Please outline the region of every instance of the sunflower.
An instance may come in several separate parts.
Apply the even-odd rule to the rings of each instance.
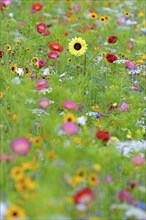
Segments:
[[[33,137],[32,139],[32,143],[38,146],[41,146],[43,142],[41,138],[37,137]]]
[[[67,61],[68,63],[72,61],[72,58],[67,58]]]
[[[10,70],[11,72],[15,72],[17,68],[18,67],[14,64],[10,66]]]
[[[26,216],[24,210],[19,206],[15,205],[11,205],[7,210],[6,215],[6,219],[9,220],[21,219],[21,220],[26,218]]]
[[[73,38],[69,43],[69,52],[74,55],[76,56],[80,56],[84,54],[85,53],[87,49],[87,45],[85,40],[84,40],[80,37],[77,38],[78,37]]]
[[[11,174],[10,172],[11,177],[15,180],[19,180],[24,176],[23,171],[21,167],[16,166],[11,169]]]
[[[91,173],[88,178],[88,181],[89,185],[95,186],[99,184],[99,180],[96,175],[97,174]]]
[[[74,115],[72,114],[67,114],[64,118],[64,123],[69,122],[75,122],[76,120]]]
[[[90,13],[90,17],[88,17],[92,20],[96,20],[98,16],[97,15],[95,12],[91,12],[93,13]]]
[[[18,40],[15,44],[16,46],[20,46],[21,44],[20,40],[19,42]]]
[[[52,160],[56,159],[57,155],[54,151],[49,151],[46,156],[48,159]]]
[[[103,17],[100,17],[99,21],[100,19],[100,22],[105,23],[106,21],[106,20],[105,16],[101,16]]]
[[[127,17],[131,16],[130,15],[130,13],[126,11],[125,13],[124,11],[124,15]]]
[[[39,61],[38,57],[33,57],[31,60],[32,63],[37,63]]]
[[[11,47],[8,43],[7,45],[6,43],[5,48],[7,51],[11,51]]]
[[[13,56],[16,54],[14,53],[16,52],[12,51],[9,53]]]
[[[80,168],[76,170],[76,175],[80,177],[85,177],[86,175],[86,169],[84,168]]]

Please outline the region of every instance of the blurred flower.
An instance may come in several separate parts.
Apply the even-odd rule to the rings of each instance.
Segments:
[[[106,58],[109,63],[115,63],[113,62],[119,59],[113,54],[108,54],[107,53]]]
[[[16,139],[12,142],[11,147],[13,151],[17,154],[22,155],[20,156],[25,156],[30,150],[31,146],[30,142],[26,139],[24,138],[20,138]]]
[[[136,157],[131,160],[131,161],[134,165],[138,166],[144,164],[145,163],[145,159],[139,156]]]
[[[91,12],[93,13],[90,13],[90,17],[88,17],[92,20],[96,20],[98,16],[97,15],[95,12]]]
[[[121,104],[120,111],[129,111],[129,105],[125,102],[124,102]]]
[[[120,191],[119,195],[119,199],[121,202],[125,202],[125,201],[131,204],[133,201],[132,196],[131,198],[131,193],[129,191],[123,190],[124,191]]]
[[[0,162],[4,161],[7,162],[14,162],[16,160],[15,157],[14,157],[10,155],[0,155]]]
[[[110,138],[110,137],[109,133],[101,130],[100,130],[96,133],[96,137],[104,142],[107,142]]]
[[[85,188],[77,192],[74,196],[74,202],[77,204],[82,204],[87,205],[95,199],[95,195],[93,191],[89,188]]]
[[[23,170],[22,168],[18,166],[13,166],[15,167],[12,167],[10,174],[12,179],[17,180],[15,181],[22,179],[24,175]]]
[[[61,52],[63,51],[63,46],[62,48],[58,42],[53,42],[51,43],[50,43],[48,47],[52,50],[54,51]]]
[[[75,122],[76,120],[75,116],[72,114],[67,114],[64,118],[64,123],[69,122]]]
[[[77,110],[77,106],[74,102],[70,101],[66,100],[68,101],[66,101],[63,103],[63,107],[69,110]]]
[[[49,151],[48,153],[47,151],[46,158],[52,160],[56,159],[57,155],[56,152],[52,151]]]
[[[60,56],[55,50],[54,52],[50,52],[48,55],[48,58],[53,59],[53,60],[58,58]]]
[[[5,48],[7,51],[11,51],[11,47],[8,43],[7,45],[6,43]]]
[[[99,179],[98,179],[96,174],[95,173],[91,173],[88,177],[88,181],[89,185],[95,186],[99,184]]]
[[[43,7],[43,5],[39,3],[34,4],[32,6],[32,10],[36,11],[40,11]]]
[[[10,66],[10,71],[12,72],[16,72],[17,68],[16,64],[14,64]]]
[[[26,215],[24,210],[19,206],[15,205],[10,205],[7,210],[6,213],[6,219],[9,220],[14,220],[19,219],[23,220],[26,219]]]
[[[108,43],[116,43],[118,38],[115,36],[110,36],[108,39]]]
[[[64,123],[62,127],[62,130],[65,134],[70,135],[75,135],[78,131],[78,127],[75,123],[69,122],[65,123]]]
[[[2,51],[0,51],[0,57],[1,59],[4,54],[4,52]]]
[[[86,175],[86,169],[84,168],[78,168],[76,171],[76,175],[81,177],[85,177]]]
[[[39,106],[40,108],[45,110],[49,108],[50,104],[50,102],[48,98],[42,98],[39,103]]]
[[[32,63],[38,63],[38,59],[39,61],[38,57],[33,57],[31,60]]]
[[[117,23],[120,24],[125,24],[126,22],[126,18],[125,17],[121,17],[117,19]]]
[[[38,63],[40,68],[44,67],[46,65],[46,61],[44,60],[40,60],[39,63]]]
[[[45,89],[49,87],[49,85],[47,81],[47,80],[42,78],[42,79],[37,80],[35,89],[38,91],[43,90],[41,89]]]
[[[106,180],[108,183],[112,183],[112,177],[110,175],[106,175]]]
[[[83,126],[86,124],[86,117],[84,116],[79,117],[77,119],[77,123]]]
[[[87,45],[85,40],[84,40],[80,37],[76,37],[72,39],[69,43],[69,52],[74,55],[76,56],[80,56],[84,54],[85,53],[87,49]]]
[[[136,70],[137,69],[133,62],[129,61],[128,61],[126,62],[125,63],[125,67],[129,69],[130,70]]]

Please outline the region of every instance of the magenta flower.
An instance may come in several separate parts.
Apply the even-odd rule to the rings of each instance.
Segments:
[[[125,201],[129,203],[132,203],[133,202],[133,198],[131,196],[130,192],[125,190],[121,191],[120,191],[119,195],[119,199],[121,202],[125,202]]]
[[[70,101],[66,100],[68,101],[66,101],[63,103],[63,107],[69,110],[74,110],[72,111],[77,110],[78,107],[77,106],[74,102]]]
[[[39,63],[39,67],[41,68],[45,66],[46,65],[46,61],[44,60],[40,60]]]
[[[62,127],[62,130],[65,134],[70,135],[75,135],[78,131],[78,127],[75,123],[69,122],[65,123],[64,123]]]
[[[51,52],[48,54],[48,58],[53,59],[53,60],[58,58],[60,56],[56,51],[52,51],[54,52]]]
[[[19,138],[17,139],[16,139],[12,142],[11,147],[13,151],[17,154],[22,155],[20,156],[25,156],[30,150],[31,146],[30,142],[25,138]]]
[[[80,11],[80,6],[76,5],[73,7],[74,12],[75,11],[76,12]]]
[[[134,165],[138,166],[144,164],[145,163],[145,159],[139,156],[136,157],[131,160],[131,161]]]
[[[127,103],[125,102],[124,102],[121,104],[120,111],[129,111],[129,107]]]
[[[112,177],[109,175],[107,175],[106,177],[106,181],[109,183],[112,183]]]
[[[117,19],[117,23],[120,24],[125,24],[126,22],[126,18],[125,17],[121,17]]]
[[[129,69],[130,70],[136,70],[136,67],[133,62],[129,61],[128,61],[126,62],[125,63],[125,67]]]
[[[44,110],[49,108],[50,104],[50,103],[49,99],[45,98],[42,98],[39,103],[39,107],[42,109],[44,109]]]
[[[36,88],[35,86],[36,90],[40,91],[41,90],[49,87],[49,85],[47,81],[47,80],[42,78],[42,79],[37,80],[36,84]]]

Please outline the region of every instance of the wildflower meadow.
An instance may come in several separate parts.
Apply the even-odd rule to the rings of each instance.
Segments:
[[[1,138],[0,159],[0,220],[146,220],[146,137],[145,133],[146,125],[146,96],[145,92],[146,76],[146,2],[141,0],[12,0],[0,0],[0,106],[1,114],[0,127]]]

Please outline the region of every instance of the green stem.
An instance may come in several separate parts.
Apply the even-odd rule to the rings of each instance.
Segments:
[[[84,62],[84,77],[86,74],[86,55],[85,53]]]

